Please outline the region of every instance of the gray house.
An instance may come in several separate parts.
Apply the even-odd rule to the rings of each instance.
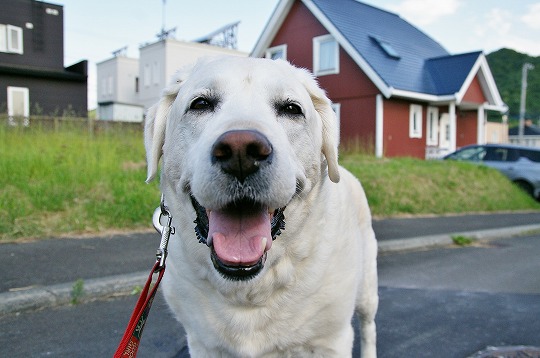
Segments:
[[[32,0],[3,0],[0,13],[0,113],[7,113],[11,118],[20,117],[26,118],[31,115],[61,115],[67,113],[79,116],[87,116],[87,60],[64,68],[63,58],[64,52],[63,30],[64,31],[63,6]]]

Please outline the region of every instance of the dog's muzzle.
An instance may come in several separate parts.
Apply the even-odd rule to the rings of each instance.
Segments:
[[[195,231],[200,242],[204,243],[211,248],[211,259],[216,270],[228,279],[237,280],[245,280],[255,277],[264,267],[265,260],[275,238],[285,228],[283,209],[271,208],[254,198],[250,192],[256,191],[253,185],[259,182],[257,176],[261,171],[265,170],[272,164],[274,153],[272,145],[265,135],[255,130],[242,129],[228,131],[219,136],[214,143],[210,151],[211,163],[232,184],[235,195],[231,196],[229,204],[222,207],[209,209],[205,208],[191,194],[191,200],[196,213],[195,226]],[[239,194],[236,189],[246,191]]]

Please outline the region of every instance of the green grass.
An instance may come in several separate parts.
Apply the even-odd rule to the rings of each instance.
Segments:
[[[453,235],[451,238],[455,245],[460,246],[468,246],[473,244],[475,240],[473,237],[470,237],[462,235]]]
[[[151,228],[151,214],[159,202],[159,191],[157,183],[145,184],[145,158],[141,129],[120,129],[89,135],[87,129],[66,128],[56,131],[32,127],[28,128],[0,126],[0,242],[18,240],[22,238],[42,238],[65,234],[93,233],[111,229],[130,230]],[[379,217],[406,215],[525,210],[540,210],[540,204],[511,184],[495,170],[457,162],[425,161],[407,158],[391,159],[376,159],[370,156],[355,154],[348,151],[341,159],[342,164],[360,179],[366,191],[373,214]]]
[[[341,159],[341,163],[360,179],[366,192],[371,209],[375,216],[383,217],[404,215],[439,214],[527,210],[540,210],[540,204],[510,182],[499,172],[493,169],[468,163],[432,160],[428,161],[409,158],[378,159],[364,155],[347,154]]]
[[[42,130],[0,127],[0,241],[27,237],[41,237],[67,233],[95,232],[110,229],[133,229],[151,226],[150,215],[160,199],[157,185],[145,185],[145,163],[141,131],[112,132],[91,136],[84,130],[40,131]]]

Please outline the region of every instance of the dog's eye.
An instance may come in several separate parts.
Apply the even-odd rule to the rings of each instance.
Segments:
[[[190,107],[191,110],[196,110],[200,111],[207,110],[212,110],[214,107],[213,103],[209,100],[205,98],[201,97],[198,97],[191,102]]]
[[[303,113],[302,108],[298,105],[294,103],[287,103],[280,106],[279,111],[281,113],[286,115],[290,115],[294,116],[303,115]]]

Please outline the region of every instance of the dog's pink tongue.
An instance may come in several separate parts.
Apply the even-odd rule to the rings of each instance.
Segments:
[[[254,265],[258,262],[265,252],[269,250],[272,244],[270,215],[264,210],[257,210],[247,213],[231,213],[219,210],[209,212],[209,237],[212,237],[213,246],[218,258],[225,264],[229,265],[248,266]]]

